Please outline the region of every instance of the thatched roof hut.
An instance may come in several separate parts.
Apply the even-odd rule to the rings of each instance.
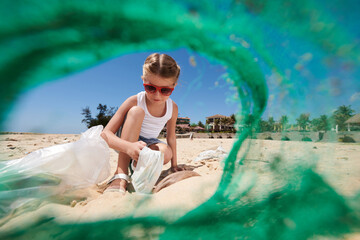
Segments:
[[[192,129],[196,132],[203,131],[206,129],[199,126],[197,126]]]
[[[222,119],[220,118],[225,118],[228,116],[220,115],[221,114],[217,114],[209,117],[206,117],[206,119],[213,119],[217,118]]]
[[[358,114],[357,114],[353,116],[346,121],[344,122],[347,124],[360,124],[360,113]]]
[[[348,131],[355,130],[360,130],[360,113],[358,114],[357,114],[351,117],[346,121],[345,120],[345,124],[347,124],[347,127]]]

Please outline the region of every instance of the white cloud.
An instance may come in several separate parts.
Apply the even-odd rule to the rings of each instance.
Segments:
[[[358,92],[354,93],[350,98],[350,101],[351,103],[358,100],[359,98],[360,100],[360,92]]]

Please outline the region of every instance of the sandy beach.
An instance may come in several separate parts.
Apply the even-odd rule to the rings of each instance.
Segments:
[[[229,152],[235,139],[177,139],[178,155],[178,164],[188,170],[196,172],[202,176],[189,178],[172,185],[151,196],[145,196],[132,193],[127,193],[124,197],[117,193],[110,193],[102,194],[104,184],[74,191],[62,199],[61,203],[43,203],[34,211],[27,211],[22,214],[18,213],[2,220],[1,231],[12,232],[18,225],[31,227],[32,219],[44,216],[53,217],[60,222],[78,222],[97,221],[103,219],[119,218],[131,215],[137,217],[150,215],[155,216],[162,216],[169,221],[174,221],[210,198],[216,190],[223,171],[223,161],[218,159],[212,159],[195,162],[195,158],[201,153],[207,150],[214,150],[220,146]],[[256,140],[246,140],[240,150],[239,155],[247,151],[244,167],[255,174],[259,181],[268,182],[268,166],[275,158],[280,157],[287,163],[309,158],[316,160],[316,171],[322,175],[327,182],[340,194],[351,197],[360,191],[360,144],[329,143],[311,142]],[[59,144],[74,142],[79,139],[81,135],[61,134],[5,134],[0,136],[1,160],[7,160],[20,158],[38,149]],[[117,163],[117,153],[111,149],[110,160],[113,173]],[[163,167],[163,175],[169,174],[170,163]],[[357,239],[360,235],[351,236],[351,239]]]

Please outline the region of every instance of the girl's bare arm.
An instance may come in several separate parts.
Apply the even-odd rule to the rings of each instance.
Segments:
[[[174,102],[173,105],[173,112],[172,117],[167,123],[167,142],[172,151],[172,155],[171,164],[172,168],[175,169],[177,168],[177,158],[176,139],[176,131],[175,133],[176,127],[176,122],[178,115],[178,108],[176,104]]]
[[[131,143],[116,136],[115,134],[123,124],[124,122],[125,116],[127,112],[128,112],[130,108],[137,105],[137,99],[136,95],[134,95],[125,100],[111,119],[104,129],[101,135],[102,138],[106,141],[110,148],[117,150],[121,152],[126,153]]]

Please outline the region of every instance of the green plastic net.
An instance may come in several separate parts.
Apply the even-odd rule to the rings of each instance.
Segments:
[[[311,102],[316,100],[308,97],[317,92],[329,97],[329,104],[322,108],[333,107],[334,80],[330,77],[338,65],[347,66],[341,77],[359,76],[359,36],[357,16],[360,12],[358,2],[349,0],[313,1],[252,1],[248,0],[226,1],[158,1],[116,0],[92,1],[16,1],[2,0],[0,4],[0,73],[1,77],[0,102],[0,124],[3,124],[19,94],[43,83],[95,65],[102,61],[129,53],[153,50],[157,51],[186,48],[199,53],[226,66],[231,80],[236,90],[239,103],[238,125],[243,126],[225,162],[224,171],[216,193],[200,206],[179,219],[171,221],[159,214],[153,216],[124,218],[83,223],[67,223],[55,221],[50,217],[40,217],[14,231],[0,233],[1,239],[50,239],[104,238],[109,239],[212,239],[216,238],[237,239],[301,239],[340,238],[346,234],[359,232],[359,196],[344,196],[333,189],[324,178],[315,171],[316,157],[303,155],[298,161],[291,163],[281,154],[261,169],[269,175],[269,180],[266,184],[259,181],[246,162],[246,155],[253,146],[244,146],[247,150],[239,154],[239,149],[246,138],[253,135],[253,126],[257,125],[267,105],[268,95],[268,86],[280,89],[277,96],[271,96],[274,107],[279,102],[286,111],[295,111],[299,106],[306,105],[313,107]],[[1,216],[8,222],[11,216],[19,213],[9,212],[9,207],[17,198],[30,193],[21,190],[26,179],[26,188],[39,185],[56,186],[59,181],[48,176],[27,177],[17,172],[2,172],[0,178],[0,192]],[[21,211],[30,211],[40,206],[42,200],[55,201],[45,189],[35,193],[33,197],[38,199]],[[313,75],[320,76],[322,89],[313,90],[312,79]],[[273,86],[266,83],[263,69],[268,69]],[[288,70],[293,64],[300,73],[292,76]],[[359,89],[359,82],[353,81],[347,87]],[[322,63],[315,66],[309,64],[310,58]]]

